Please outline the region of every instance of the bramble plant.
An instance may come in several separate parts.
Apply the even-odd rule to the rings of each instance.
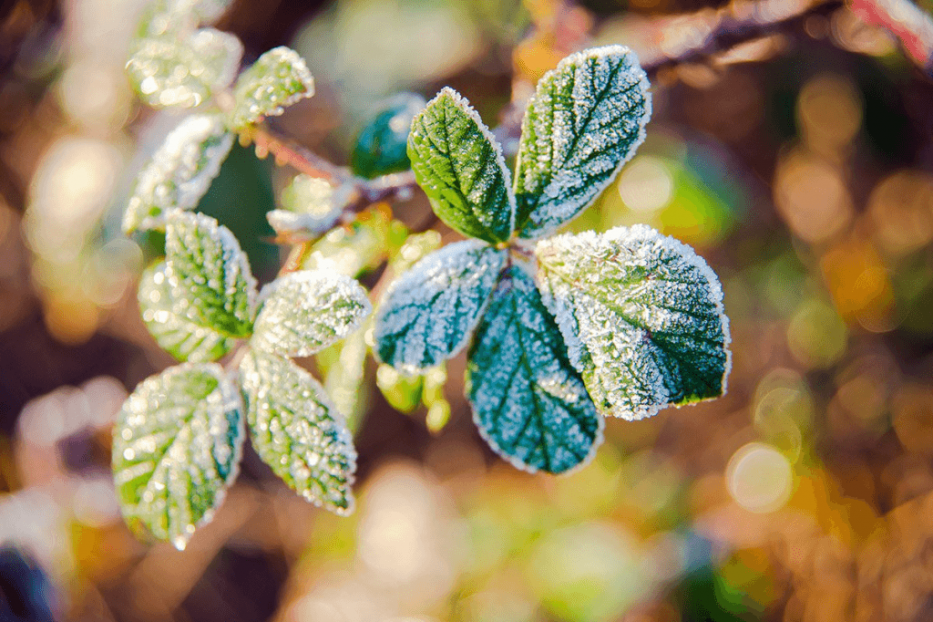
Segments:
[[[193,210],[217,174],[237,135],[266,149],[281,145],[262,133],[263,119],[314,93],[313,79],[298,53],[283,47],[270,50],[237,76],[243,48],[235,36],[197,25],[215,18],[226,8],[220,0],[157,0],[144,18],[127,68],[142,99],[151,106],[195,109],[166,138],[140,173],[123,221],[125,232],[154,229],[165,231],[165,257],[142,274],[138,298],[144,322],[159,345],[183,363],[143,381],[123,404],[114,433],[113,471],[126,522],[183,548],[199,524],[209,521],[236,475],[247,427],[256,452],[288,485],[313,502],[341,514],[352,512],[356,456],[348,423],[320,384],[290,358],[310,356],[349,336],[336,365],[362,366],[369,331],[374,354],[383,362],[376,379],[390,403],[405,411],[428,404],[430,426],[441,428],[450,412],[440,393],[446,361],[468,348],[467,393],[479,432],[495,452],[521,469],[559,474],[577,469],[593,456],[602,439],[604,415],[637,420],[674,406],[722,396],[729,367],[729,333],[719,282],[705,262],[688,247],[645,226],[572,234],[552,234],[594,203],[643,141],[651,106],[648,78],[629,49],[613,45],[572,54],[542,78],[524,116],[513,178],[499,144],[464,98],[447,87],[426,105],[418,96],[402,95],[388,105],[362,133],[353,156],[353,173],[330,165],[317,176],[311,165],[294,178],[268,219],[282,240],[297,243],[299,257],[259,292],[239,242],[225,226]],[[440,248],[437,232],[412,233],[377,209],[370,231],[387,250],[339,270],[314,256],[352,242],[355,214],[405,188],[409,165],[439,219],[469,239]],[[387,258],[395,280],[381,298],[373,318],[368,294],[352,276]],[[422,392],[413,401],[406,387]]]

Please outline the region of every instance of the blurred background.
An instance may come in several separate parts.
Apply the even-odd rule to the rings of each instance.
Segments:
[[[888,31],[868,24],[842,3],[769,0],[734,5],[700,0],[347,0],[237,0],[217,26],[243,38],[249,61],[274,45],[291,45],[308,61],[318,92],[275,123],[284,134],[343,165],[360,127],[384,98],[405,89],[429,96],[449,84],[469,98],[490,125],[513,117],[539,77],[571,51],[593,44],[624,43],[649,62],[680,54],[732,12],[758,10],[781,25],[712,57],[659,65],[653,76],[654,114],[645,144],[599,201],[571,227],[596,230],[643,221],[696,247],[720,276],[732,325],[734,365],[726,398],[635,423],[611,419],[595,462],[567,478],[525,475],[494,456],[479,438],[463,395],[463,357],[421,382],[403,383],[347,347],[307,362],[353,419],[360,456],[357,512],[345,519],[317,510],[294,494],[248,449],[240,476],[213,523],[199,531],[185,552],[134,539],[119,517],[109,469],[110,427],[122,401],[137,382],[173,362],[150,338],[138,314],[134,283],[160,242],[120,235],[119,219],[138,169],[178,118],[136,104],[122,67],[143,0],[5,0],[0,11],[0,620],[154,621],[492,622],[933,620],[933,82],[915,62],[922,36],[904,54]],[[263,217],[292,173],[237,146],[200,208],[234,229],[262,281],[273,278],[283,258]],[[355,227],[338,230],[322,242],[322,255],[346,242],[367,286],[378,281],[386,241],[393,233],[387,206],[377,206]],[[392,207],[395,217],[416,230],[432,224],[426,200],[420,194]]]

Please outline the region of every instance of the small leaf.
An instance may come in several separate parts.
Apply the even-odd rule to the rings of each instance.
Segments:
[[[413,374],[453,357],[466,345],[486,306],[506,257],[506,253],[476,241],[462,241],[448,246],[427,256],[392,284],[377,315],[375,333],[376,349],[381,359],[406,374]]]
[[[247,353],[241,364],[242,385],[247,402],[247,414],[253,446],[263,461],[292,488],[311,502],[341,515],[352,513],[354,503],[351,487],[356,466],[356,454],[350,433],[343,418],[333,406],[321,387],[307,372],[289,360],[276,355],[253,350]]]
[[[464,235],[494,243],[509,240],[513,230],[515,207],[515,199],[510,188],[510,176],[499,145],[469,103],[454,90],[445,87],[413,121],[408,144],[408,152],[417,181],[427,195],[435,212],[441,220]]]
[[[314,94],[314,81],[303,58],[292,49],[281,46],[266,52],[238,78],[234,91],[235,106],[231,114],[230,121],[231,127],[238,129],[256,123],[265,117],[281,115],[286,107]]]
[[[267,219],[277,234],[290,240],[311,239],[331,229],[337,222],[344,207],[348,204],[353,188],[348,186],[335,187],[325,180],[299,173],[283,191],[281,195],[282,209],[277,209],[267,213]]]
[[[164,36],[143,38],[135,41],[127,69],[134,87],[145,102],[155,107],[194,107],[206,101],[214,91],[227,87],[236,75],[243,52],[243,46],[235,36],[213,29],[199,29],[182,41],[171,33]]]
[[[414,116],[425,107],[426,103],[422,96],[411,93],[400,93],[384,102],[359,134],[351,156],[351,168],[355,174],[370,179],[380,176],[410,169],[410,161],[407,154],[407,143]]]
[[[211,363],[189,363],[171,368],[142,382],[124,403],[115,425],[112,464],[119,502],[124,516],[131,525],[141,520],[156,538],[171,541],[179,550],[184,548],[197,526],[210,521],[236,475],[245,434],[242,403],[238,392],[219,365]]]
[[[467,394],[472,404],[475,421],[481,434],[495,451],[517,467],[532,472],[564,473],[590,461],[602,439],[603,419],[598,414],[579,376],[568,360],[565,345],[557,325],[544,306],[532,279],[519,267],[511,266],[501,280],[493,294],[491,303],[480,324],[469,356]]]
[[[372,331],[372,316],[368,316],[359,328],[341,341],[315,355],[315,362],[324,378],[323,386],[338,411],[346,417],[347,424],[352,433],[358,429],[369,403],[369,390],[364,384],[366,377],[366,366],[369,350],[365,336]]]
[[[226,131],[221,116],[196,114],[188,117],[166,136],[165,142],[156,150],[151,159],[141,171],[123,219],[123,229],[126,234],[138,229],[163,228],[165,223],[165,213],[172,209],[194,209],[218,174],[222,163],[229,153],[233,142],[233,135]]]
[[[379,268],[385,260],[386,251],[397,246],[396,238],[405,234],[405,228],[400,222],[393,220],[389,211],[376,207],[364,211],[350,224],[332,229],[314,243],[312,250],[301,267],[306,270],[327,270],[357,278],[360,274]]]
[[[529,104],[522,126],[522,133],[516,167],[515,192],[518,203],[516,226],[523,238],[537,238],[557,229],[587,208],[617,174],[644,139],[644,129],[651,112],[649,83],[634,54],[622,46],[609,46],[584,51],[567,57],[541,79]]]
[[[155,37],[170,34],[177,36],[181,33],[192,31],[198,23],[208,23],[216,21],[227,9],[231,5],[231,0],[153,0],[145,9],[138,30],[138,38]]]
[[[265,288],[262,294],[264,302],[255,322],[254,333],[251,344],[257,348],[282,355],[295,356],[308,356],[332,344],[353,332],[371,311],[371,306],[365,290],[353,279],[336,273],[321,271],[300,271],[281,277]]]
[[[144,271],[139,283],[138,298],[142,317],[149,331],[160,346],[181,361],[204,362],[217,360],[232,349],[235,341],[207,326],[198,324],[185,316],[183,305],[179,305],[179,300],[175,299],[173,290],[166,275],[166,266],[164,262],[160,263]]]
[[[255,306],[255,280],[251,274],[247,258],[233,234],[214,219],[199,213],[176,211],[168,216],[166,230],[166,272],[175,302],[175,312],[200,326],[206,326],[228,337],[242,338],[251,335]]]
[[[724,315],[721,287],[715,274],[691,248],[644,225],[619,227],[602,234],[561,235],[538,243],[536,251],[542,271],[540,283],[546,304],[555,315],[567,343],[571,362],[578,368],[597,407],[604,413],[631,420],[652,416],[665,406],[686,404],[723,395],[730,364],[728,318]]]

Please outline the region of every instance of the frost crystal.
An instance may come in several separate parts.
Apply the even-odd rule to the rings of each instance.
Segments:
[[[267,220],[279,236],[287,236],[292,240],[301,238],[312,239],[316,236],[329,230],[335,225],[343,209],[349,201],[352,187],[348,185],[335,188],[332,184],[325,180],[299,173],[281,194],[282,209],[273,210],[267,213]]]
[[[603,234],[561,235],[538,243],[536,251],[542,270],[539,283],[546,305],[554,313],[569,348],[570,361],[580,370],[591,396],[602,412],[632,420],[654,415],[664,406],[686,404],[723,395],[730,364],[728,318],[724,315],[721,286],[709,266],[687,246],[648,227],[615,228]]]
[[[234,89],[235,106],[230,117],[230,123],[232,128],[242,128],[259,121],[264,117],[281,115],[286,107],[314,94],[314,82],[305,62],[298,53],[291,49],[283,46],[267,51],[248,69],[238,79]]]
[[[189,364],[173,367],[142,382],[125,402],[115,425],[112,464],[116,488],[122,511],[128,523],[143,522],[157,539],[170,540],[178,549],[183,549],[198,525],[209,521],[235,478],[245,435],[242,404],[239,393],[219,365],[211,363]]]
[[[444,88],[412,122],[408,145],[408,154],[418,183],[426,193],[436,214],[447,224],[465,235],[493,243],[510,239],[514,227],[515,199],[510,188],[510,175],[499,145],[469,103],[452,89]]]
[[[517,467],[533,472],[540,470],[552,473],[564,473],[589,461],[602,440],[603,418],[599,416],[579,376],[568,360],[561,333],[543,304],[532,280],[521,268],[514,266],[509,268],[495,289],[490,305],[478,327],[469,358],[467,394],[473,406],[474,419],[482,435],[494,450]]]
[[[264,302],[255,322],[251,344],[266,351],[289,356],[309,356],[345,337],[355,330],[372,309],[365,290],[354,280],[343,275],[322,271],[301,271],[279,278],[264,289],[262,295]]]
[[[556,229],[583,211],[615,177],[623,164],[630,159],[645,137],[644,128],[651,114],[649,83],[634,54],[625,47],[610,46],[585,51],[569,56],[541,79],[523,120],[521,142],[516,165],[515,192],[518,202],[516,225],[523,238],[538,238]]]
[[[226,336],[242,338],[250,335],[254,316],[256,283],[250,271],[248,260],[232,233],[212,218],[198,213],[176,211],[168,216],[166,231],[166,270],[175,314],[201,326],[206,326]]]
[[[144,272],[141,278],[138,293],[138,299],[142,317],[149,331],[160,346],[180,361],[204,362],[217,360],[233,347],[234,341],[209,326],[200,325],[185,316],[174,312],[177,302],[173,297],[173,292],[166,274],[166,266],[163,261]]]
[[[197,114],[185,118],[169,135],[140,173],[123,219],[123,229],[127,234],[138,228],[147,229],[164,227],[166,212],[176,208],[186,210],[194,208],[206,192],[231,148],[234,136],[226,131],[221,116]]]
[[[247,414],[253,446],[264,462],[293,489],[310,501],[343,516],[353,511],[353,497],[351,487],[356,466],[356,454],[350,433],[343,418],[330,402],[320,385],[305,371],[289,360],[269,353],[254,350],[247,353],[240,366],[242,387],[247,400]]]
[[[375,331],[376,349],[381,359],[406,374],[414,374],[452,357],[466,345],[488,302],[506,257],[505,251],[497,250],[479,241],[463,241],[448,246],[425,257],[393,284],[377,314]]]

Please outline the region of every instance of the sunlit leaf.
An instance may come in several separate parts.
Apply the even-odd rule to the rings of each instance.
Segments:
[[[351,166],[355,174],[370,178],[406,170],[411,167],[407,153],[407,143],[413,118],[426,104],[424,98],[419,95],[411,93],[400,93],[383,103],[359,134],[351,156]]]
[[[241,128],[259,121],[264,117],[281,115],[286,107],[314,94],[314,81],[303,58],[292,49],[281,46],[267,51],[239,77],[234,89],[235,105],[230,117],[231,127]]]
[[[276,233],[291,240],[310,239],[331,229],[336,223],[349,200],[352,190],[350,186],[336,187],[327,181],[299,173],[281,193],[281,208],[267,213],[267,219]]]

